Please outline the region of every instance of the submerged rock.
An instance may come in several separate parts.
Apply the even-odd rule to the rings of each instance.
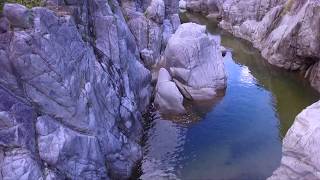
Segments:
[[[170,114],[181,114],[185,112],[185,109],[183,105],[183,97],[176,85],[172,80],[172,79],[169,73],[166,69],[162,68],[161,68],[159,72],[157,86],[156,84],[155,96],[155,100],[154,102],[156,106],[158,106],[161,113]]]
[[[298,115],[293,125],[288,132],[285,137],[283,141],[283,149],[282,147],[283,155],[280,166],[268,180],[298,179],[306,179],[311,180],[316,179],[320,179],[319,171],[320,167],[320,156],[319,152],[320,142],[320,101],[307,108],[302,112]]]
[[[220,45],[206,33],[206,28],[207,27],[192,23],[187,23],[179,26],[179,27],[175,34],[170,38],[165,53],[166,67],[170,68],[170,72],[174,79],[180,82],[179,87],[186,97],[195,100],[205,100],[212,99],[216,94],[216,90],[225,88],[226,84],[226,78]]]

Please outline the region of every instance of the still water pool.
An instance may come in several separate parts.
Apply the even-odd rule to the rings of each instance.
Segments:
[[[291,126],[296,115],[303,109],[319,99],[319,94],[309,86],[308,82],[300,74],[286,71],[269,65],[249,43],[233,37],[228,33],[223,31],[216,27],[216,23],[198,15],[188,14],[183,14],[181,18],[185,21],[206,25],[209,32],[221,41],[224,46],[233,49],[232,53],[227,53],[224,59],[228,78],[227,88],[224,96],[212,106],[204,111],[194,109],[194,114],[198,114],[201,118],[195,122],[189,123],[179,123],[161,118],[155,111],[148,119],[144,143],[144,156],[141,168],[140,179],[182,179],[199,180],[203,179],[224,180],[254,180],[267,179],[279,165],[281,158],[281,141],[287,130]]]

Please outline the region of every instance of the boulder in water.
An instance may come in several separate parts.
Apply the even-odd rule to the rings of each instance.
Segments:
[[[207,34],[205,26],[200,25],[193,23],[187,23],[179,26],[178,30],[176,32],[169,40],[165,53],[166,67],[170,68],[171,74],[176,81],[179,81],[189,95],[194,100],[206,100],[214,98],[216,90],[225,88],[226,84],[226,75],[222,55],[220,48],[220,44]]]
[[[185,112],[185,110],[183,106],[183,97],[180,92],[175,83],[171,81],[172,79],[169,73],[166,69],[162,68],[161,68],[159,72],[158,81],[156,87],[155,104],[159,107],[160,111],[161,112],[167,114],[181,114]]]

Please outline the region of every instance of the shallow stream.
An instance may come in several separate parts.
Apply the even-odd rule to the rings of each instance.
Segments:
[[[215,23],[201,16],[183,13],[182,18],[185,22],[190,21],[206,25],[209,32],[221,41],[222,45],[234,51],[227,53],[224,59],[228,78],[227,88],[224,96],[212,106],[204,110],[194,109],[193,113],[201,116],[200,120],[181,123],[161,118],[157,113],[153,113],[152,118],[146,118],[151,122],[147,124],[144,145],[144,157],[141,167],[141,179],[182,179],[199,180],[203,179],[224,180],[254,180],[267,179],[279,165],[281,157],[282,138],[293,123],[295,116],[305,108],[318,100],[320,96],[299,73],[288,72],[270,65],[261,57],[258,51],[247,42],[236,38],[218,28]]]

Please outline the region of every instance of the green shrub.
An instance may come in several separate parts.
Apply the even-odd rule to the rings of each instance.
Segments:
[[[0,0],[0,12],[2,11],[4,3],[18,3],[23,5],[29,8],[36,7],[36,6],[40,6],[41,4],[41,0]]]

